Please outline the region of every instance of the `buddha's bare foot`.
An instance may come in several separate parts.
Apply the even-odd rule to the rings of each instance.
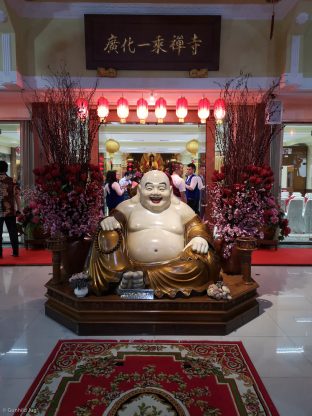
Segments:
[[[123,273],[120,284],[119,285],[119,289],[140,289],[145,287],[143,275],[142,271],[131,271]]]

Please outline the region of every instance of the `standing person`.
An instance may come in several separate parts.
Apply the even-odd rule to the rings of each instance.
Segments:
[[[123,188],[124,190],[124,198],[125,200],[130,198],[129,192],[128,189],[131,189],[131,183],[132,173],[128,171],[127,171],[121,179],[120,178],[119,184],[122,190]]]
[[[124,189],[121,189],[120,185],[119,185],[116,173],[116,171],[112,170],[114,171],[108,171],[106,177],[106,183],[104,187],[104,195],[106,200],[106,204],[110,213],[118,204],[124,200]]]
[[[186,194],[186,188],[185,183],[182,177],[183,173],[183,166],[182,164],[178,162],[173,162],[169,168],[169,172],[171,175],[173,191],[174,195],[178,197],[181,201],[187,203]]]
[[[142,177],[142,173],[140,172],[136,172],[132,181],[130,192],[130,196],[131,198],[137,194],[137,186],[138,186],[140,182]]]
[[[9,235],[14,257],[18,257],[19,253],[18,238],[18,233],[16,223],[16,213],[21,210],[20,192],[19,191],[18,185],[14,182],[12,178],[7,175],[8,168],[8,164],[4,161],[0,161],[0,232],[1,234],[0,257],[4,256],[3,255],[2,248],[2,244],[3,224],[5,223],[8,230]],[[15,203],[16,204],[17,212],[15,209]]]
[[[195,212],[195,213],[199,215],[200,192],[203,187],[203,184],[199,176],[195,174],[196,170],[196,167],[194,163],[189,163],[187,166],[187,177],[185,182],[186,186],[186,193],[187,203]]]

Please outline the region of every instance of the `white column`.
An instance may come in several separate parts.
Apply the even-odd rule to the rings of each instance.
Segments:
[[[12,69],[11,50],[11,37],[10,33],[2,33],[1,37],[2,51],[3,73],[9,73]]]
[[[312,145],[309,145],[307,151],[307,178],[306,187],[311,193],[312,187]]]
[[[294,75],[298,74],[299,73],[300,55],[300,50],[301,36],[299,35],[293,35],[292,37],[291,46],[291,50],[290,73]]]

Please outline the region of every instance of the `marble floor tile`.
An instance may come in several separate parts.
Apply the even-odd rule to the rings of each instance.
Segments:
[[[260,316],[225,336],[99,336],[82,337],[86,339],[121,340],[159,340],[194,341],[199,340],[242,341],[245,348],[278,410],[281,416],[310,416],[312,407],[310,398],[312,387],[312,267],[281,267],[253,266],[252,274],[258,285]],[[10,409],[16,408],[55,345],[59,339],[77,339],[81,337],[44,315],[45,293],[44,285],[51,277],[51,267],[47,266],[29,267],[0,267],[0,409],[3,415],[10,415]]]

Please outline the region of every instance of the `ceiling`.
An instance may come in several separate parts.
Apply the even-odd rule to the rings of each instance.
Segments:
[[[104,0],[83,1],[57,0],[52,1],[46,0],[10,0],[10,4],[20,16],[38,18],[43,17],[66,18],[77,18],[83,16],[83,14],[95,14],[99,13],[112,14],[177,14],[186,15],[209,14],[220,14],[223,18],[240,19],[248,18],[253,19],[271,19],[273,4],[275,9],[275,19],[283,19],[300,0],[197,0],[193,3],[188,0],[137,0],[134,2],[123,0],[108,1]]]
[[[283,144],[286,146],[296,145],[300,144],[304,144],[310,146],[312,145],[312,125],[310,124],[287,124],[284,129],[283,136]]]

